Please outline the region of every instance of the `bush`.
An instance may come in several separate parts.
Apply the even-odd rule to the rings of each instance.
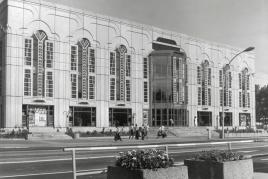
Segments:
[[[167,154],[163,151],[154,149],[148,149],[144,150],[134,150],[126,152],[122,152],[118,154],[121,155],[117,157],[116,162],[116,166],[122,167],[125,168],[132,170],[139,169],[149,169],[156,170],[159,168],[165,168],[173,166],[174,162],[173,158],[169,158]]]
[[[21,131],[20,127],[18,131],[15,131],[14,128],[11,132],[0,134],[0,138],[25,138],[26,140],[28,133],[29,135],[29,131],[26,129],[22,129]]]
[[[213,162],[217,162],[232,161],[241,160],[246,159],[246,157],[238,153],[230,151],[229,151],[211,150],[209,151],[203,151],[195,154],[194,156],[194,160],[200,160]]]

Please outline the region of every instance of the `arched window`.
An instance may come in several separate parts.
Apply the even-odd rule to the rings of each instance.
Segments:
[[[248,108],[250,107],[250,95],[249,91],[250,89],[250,77],[249,72],[247,68],[245,68],[245,70],[244,68],[240,74],[239,72],[239,91],[240,89],[239,94],[239,107]]]
[[[110,100],[125,101],[131,101],[131,57],[132,56],[127,53],[127,49],[124,45],[120,45],[115,51],[111,52],[110,53]]]
[[[211,75],[211,68],[209,67],[209,63],[206,59],[200,66],[197,66],[197,84],[199,85],[198,88],[198,105],[206,105],[211,106],[211,86],[212,82]]]
[[[71,85],[71,97],[86,100],[91,99],[89,100],[95,99],[95,89],[96,83],[95,76],[95,49],[91,47],[91,45],[88,39],[84,38],[83,38],[75,45],[71,45],[70,51],[71,57],[70,55]]]
[[[53,90],[54,86],[53,79],[53,73],[54,51],[54,42],[49,40],[48,37],[44,31],[39,30],[30,38],[25,38],[24,41],[24,95],[27,96],[32,96],[30,95],[41,97],[53,97]]]

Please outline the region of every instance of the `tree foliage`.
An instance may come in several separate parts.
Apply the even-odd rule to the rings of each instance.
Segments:
[[[258,85],[255,86],[256,98],[256,120],[259,122],[263,122],[264,124],[268,124],[268,85],[261,87]]]

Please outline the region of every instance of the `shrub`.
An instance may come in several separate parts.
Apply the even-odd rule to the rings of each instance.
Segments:
[[[203,151],[195,154],[194,156],[194,160],[200,160],[213,162],[217,162],[232,161],[241,160],[246,159],[246,157],[238,153],[230,151],[212,150],[208,151]]]
[[[26,140],[28,133],[29,135],[29,131],[26,129],[22,129],[21,131],[20,127],[18,131],[15,131],[14,128],[11,132],[0,134],[0,138],[25,138]]]
[[[148,149],[144,150],[134,150],[126,152],[123,152],[119,153],[119,155],[116,160],[116,166],[118,166],[132,170],[139,169],[149,169],[156,170],[159,168],[165,168],[173,166],[174,162],[173,158],[169,158],[167,154],[163,151],[154,149]]]

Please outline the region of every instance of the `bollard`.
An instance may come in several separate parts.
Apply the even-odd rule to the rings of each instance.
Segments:
[[[210,141],[211,137],[211,131],[208,127],[207,132],[208,130],[208,138]]]
[[[228,150],[231,151],[231,143],[230,142],[226,145],[228,145]]]
[[[168,157],[169,157],[168,152],[168,146],[166,144],[165,148],[167,156]]]

